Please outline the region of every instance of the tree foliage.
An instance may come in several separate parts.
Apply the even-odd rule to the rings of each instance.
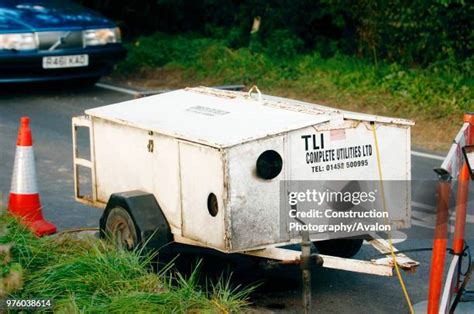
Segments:
[[[376,63],[381,59],[412,65],[428,66],[433,63],[442,62],[460,63],[471,72],[474,37],[473,25],[474,7],[472,2],[461,0],[417,0],[413,1],[397,0],[196,0],[81,0],[84,4],[100,11],[119,22],[126,34],[133,36],[153,33],[157,31],[170,34],[183,33],[195,33],[215,38],[227,40],[229,46],[235,48],[251,46],[256,49],[266,49],[279,56],[291,58],[295,52],[317,50],[324,56],[330,57],[337,51],[352,54],[371,59]],[[260,16],[262,21],[260,31],[252,37],[250,31],[253,20],[256,16]]]

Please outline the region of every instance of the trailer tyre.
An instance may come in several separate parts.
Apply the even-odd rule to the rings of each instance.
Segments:
[[[170,227],[160,207],[153,194],[142,191],[137,190],[112,194],[108,202],[100,221],[100,237],[112,240],[117,246],[130,250],[137,248],[144,248],[145,252],[158,250],[161,256],[165,252],[173,240],[173,238]]]
[[[106,237],[108,237],[117,248],[122,248],[128,250],[133,250],[138,244],[138,239],[137,228],[131,216],[128,211],[123,208],[119,207],[114,207],[109,213],[106,220],[105,225],[105,229]]]
[[[352,239],[335,239],[320,241],[313,242],[318,251],[322,254],[345,258],[350,258],[357,254],[361,247],[363,243],[363,239],[356,239],[350,238]]]

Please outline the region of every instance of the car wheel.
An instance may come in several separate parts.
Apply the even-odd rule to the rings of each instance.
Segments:
[[[128,250],[132,250],[137,247],[139,241],[136,227],[134,222],[131,216],[128,211],[123,208],[119,207],[114,207],[109,213],[106,219],[105,226],[105,235],[107,239],[111,241],[116,247]]]
[[[328,255],[345,258],[350,258],[357,254],[361,247],[364,239],[330,239],[332,240],[319,241],[313,242],[320,254]]]

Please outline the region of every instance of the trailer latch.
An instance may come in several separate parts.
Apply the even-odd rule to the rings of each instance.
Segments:
[[[148,147],[148,152],[153,153],[154,149],[154,142],[151,138],[148,142],[147,149]]]

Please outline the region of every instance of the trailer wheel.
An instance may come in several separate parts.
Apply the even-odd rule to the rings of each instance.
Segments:
[[[111,238],[117,246],[130,250],[138,247],[143,248],[144,253],[158,250],[160,254],[164,253],[173,240],[173,236],[169,225],[162,211],[153,194],[142,191],[136,190],[112,194],[103,213],[99,223],[100,227],[100,234],[101,238]]]
[[[350,258],[357,254],[361,247],[364,239],[357,239],[351,238],[349,239],[334,239],[322,241],[317,241],[313,242],[320,254],[328,255],[345,258]]]
[[[122,248],[128,250],[133,250],[137,246],[138,242],[138,237],[135,224],[131,216],[128,211],[120,207],[114,207],[109,213],[106,219],[105,226],[105,231],[106,235],[114,244],[118,248]]]

